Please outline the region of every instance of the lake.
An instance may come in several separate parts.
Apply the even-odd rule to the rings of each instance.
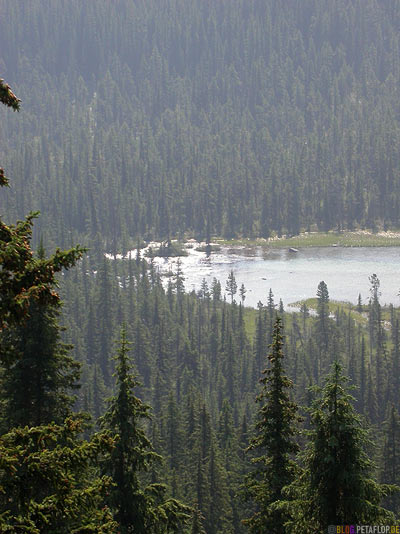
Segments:
[[[199,288],[204,277],[210,286],[214,277],[220,280],[223,290],[230,270],[234,271],[238,287],[243,283],[247,289],[245,305],[256,307],[259,301],[266,303],[270,287],[277,303],[281,297],[284,305],[315,296],[318,284],[322,279],[326,282],[331,300],[349,301],[356,304],[360,292],[363,303],[367,303],[370,294],[369,276],[376,273],[380,281],[381,303],[392,303],[397,307],[400,303],[400,299],[397,295],[400,288],[400,247],[372,247],[366,248],[316,247],[299,249],[296,254],[286,249],[270,249],[238,247],[223,247],[220,252],[213,253],[208,259],[205,253],[199,252],[192,248],[188,249],[189,256],[180,258],[185,278],[185,286],[188,291]],[[156,262],[162,272],[176,270],[177,258],[163,259],[157,257]],[[238,293],[235,299],[239,301]]]

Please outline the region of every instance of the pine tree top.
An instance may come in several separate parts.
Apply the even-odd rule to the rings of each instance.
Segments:
[[[394,517],[380,505],[381,499],[395,488],[377,483],[371,477],[373,465],[366,453],[366,448],[369,443],[367,433],[360,416],[356,414],[353,404],[354,399],[349,392],[350,388],[347,384],[349,380],[343,373],[342,366],[335,360],[326,379],[323,387],[312,387],[315,396],[311,409],[311,419],[312,429],[308,432],[309,442],[301,456],[304,469],[302,473],[293,483],[287,492],[293,499],[288,508],[293,518],[288,524],[294,532],[303,532],[305,527],[311,532],[320,532],[332,524],[373,524],[392,521]]]

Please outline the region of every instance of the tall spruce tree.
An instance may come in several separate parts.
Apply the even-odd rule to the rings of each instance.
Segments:
[[[385,437],[383,449],[383,462],[381,474],[381,480],[383,483],[394,484],[400,484],[400,420],[398,412],[393,404],[392,404],[387,422],[386,421]],[[398,493],[388,496],[384,501],[386,506],[398,516],[400,509],[400,494]]]
[[[290,456],[298,450],[294,437],[296,432],[297,406],[290,399],[288,391],[293,387],[292,383],[285,374],[282,361],[284,357],[281,320],[278,316],[275,321],[273,332],[273,340],[268,358],[271,366],[263,371],[263,376],[260,381],[262,385],[262,391],[256,400],[261,403],[255,429],[255,435],[252,439],[247,450],[261,456],[253,456],[252,461],[256,468],[248,475],[245,486],[245,496],[255,504],[255,510],[252,516],[244,521],[252,533],[257,534],[267,532],[273,534],[280,534],[284,532],[285,515],[275,506],[282,498],[283,488],[292,482],[296,466]]]
[[[60,425],[70,413],[75,400],[72,391],[77,388],[80,375],[80,364],[69,355],[71,347],[61,341],[61,328],[58,323],[60,301],[44,302],[37,300],[31,302],[26,319],[17,326],[11,326],[0,335],[0,340],[3,350],[3,362],[4,372],[0,380],[1,388],[0,396],[4,403],[3,427],[7,430],[19,426],[39,426],[53,422]],[[42,262],[45,258],[44,249],[40,248],[38,256]]]
[[[288,494],[293,498],[288,507],[291,513],[291,520],[286,524],[291,532],[298,533],[307,531],[316,534],[326,531],[329,525],[369,524],[390,523],[394,518],[393,514],[380,506],[381,499],[393,489],[389,486],[379,484],[371,478],[372,464],[365,451],[368,442],[367,433],[353,406],[354,399],[349,393],[347,383],[349,379],[343,375],[341,364],[334,362],[323,388],[315,388],[319,395],[313,402],[311,417],[312,428],[309,434],[309,442],[303,454],[304,471],[288,490]]]
[[[226,286],[225,289],[228,294],[231,298],[231,303],[233,303],[234,297],[237,291],[237,284],[234,273],[233,268],[229,273],[228,278],[226,282]]]
[[[174,499],[165,499],[164,495],[166,490],[164,485],[156,483],[146,486],[142,485],[140,477],[144,472],[150,469],[154,462],[162,458],[155,453],[143,427],[143,422],[150,418],[149,412],[150,408],[134,395],[133,389],[140,384],[132,373],[128,355],[129,347],[124,326],[121,333],[118,351],[115,357],[116,365],[116,395],[111,398],[107,412],[101,420],[101,426],[112,431],[117,436],[117,442],[114,450],[104,464],[105,472],[110,475],[115,485],[110,494],[110,504],[120,528],[122,534],[132,533],[139,534],[152,532],[163,533],[176,532],[189,517],[187,513],[189,509]]]
[[[328,344],[329,334],[329,294],[328,290],[327,285],[324,281],[321,281],[318,286],[317,291],[317,310],[316,333],[317,339],[321,346],[326,349]]]
[[[68,354],[70,347],[60,341],[60,327],[57,322],[57,309],[50,305],[31,303],[29,310],[29,316],[25,323],[7,330],[2,337],[2,343],[8,345],[8,355],[11,347],[14,347],[14,359],[8,358],[4,364],[4,373],[0,381],[2,388],[1,396],[4,402],[4,424],[7,429],[18,426],[37,426],[54,422],[60,424],[71,412],[75,399],[72,391],[78,387],[78,381],[80,374],[80,365]]]

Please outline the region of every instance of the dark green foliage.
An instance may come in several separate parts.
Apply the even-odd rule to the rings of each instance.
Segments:
[[[371,347],[379,350],[383,348],[384,337],[381,313],[381,306],[379,301],[380,291],[379,292],[380,282],[376,274],[372,274],[369,278],[371,286],[370,289],[371,296],[369,302],[369,324]]]
[[[5,225],[0,219],[0,260],[2,268],[0,272],[0,287],[1,291],[0,310],[0,326],[5,327],[10,324],[15,324],[28,314],[29,306],[33,301],[38,300],[43,304],[56,305],[59,301],[59,297],[54,289],[56,285],[55,273],[73,266],[86,250],[78,246],[67,251],[57,250],[49,259],[38,259],[34,257],[30,245],[33,220],[36,215],[31,213],[23,222],[19,222],[15,225]]]
[[[385,426],[384,443],[382,454],[381,480],[383,483],[400,485],[400,420],[398,412],[394,406],[392,405],[389,412],[389,416]],[[400,509],[400,495],[398,492],[385,498],[384,502],[386,507],[392,511],[398,516]]]
[[[317,341],[326,349],[328,344],[329,312],[329,294],[327,286],[325,282],[321,281],[318,286],[317,291],[318,306],[317,307],[317,318],[316,327]]]
[[[164,495],[166,488],[161,484],[155,483],[145,486],[141,482],[140,477],[142,473],[149,470],[154,462],[161,459],[153,450],[150,440],[146,436],[142,423],[149,418],[149,407],[134,395],[133,388],[139,384],[131,372],[128,356],[129,349],[125,329],[123,329],[117,354],[115,358],[116,364],[116,394],[111,400],[107,411],[101,421],[101,426],[110,430],[116,435],[116,445],[109,458],[104,463],[105,470],[111,477],[115,485],[111,490],[109,502],[122,533],[144,533],[152,532],[163,533],[176,532],[188,518],[187,513],[189,509],[174,499],[165,499]]]
[[[63,425],[51,425],[36,427],[14,429],[0,437],[0,531],[5,534],[24,533],[37,534],[110,534],[115,532],[116,526],[109,510],[105,505],[106,494],[110,491],[111,482],[110,478],[97,476],[95,468],[100,458],[109,454],[115,444],[108,433],[95,434],[89,442],[78,438],[83,429],[82,419],[76,417],[67,419]]]
[[[4,327],[9,324],[18,323],[28,312],[31,302],[38,300],[42,303],[56,305],[59,300],[58,294],[53,290],[56,284],[55,273],[73,266],[85,251],[79,246],[68,251],[57,250],[49,259],[35,259],[30,246],[33,220],[36,214],[30,214],[23,222],[19,222],[15,225],[5,225],[0,219],[0,261],[2,269],[0,271],[0,288],[1,292],[0,309],[0,326]]]
[[[398,107],[400,82],[398,27],[400,8],[396,1],[316,0],[289,2],[277,9],[274,1],[240,0],[204,4],[202,0],[177,1],[160,6],[158,0],[82,3],[77,0],[45,2],[32,3],[4,2],[0,24],[0,66],[22,97],[27,114],[15,121],[5,116],[4,163],[15,178],[15,188],[8,193],[3,208],[8,218],[19,218],[31,207],[44,213],[39,225],[48,242],[68,246],[70,233],[114,252],[144,237],[165,239],[190,233],[200,237],[245,235],[294,234],[304,229],[383,228],[399,227],[400,184],[399,175],[400,133]],[[14,108],[19,104],[2,82],[0,96]]]
[[[204,518],[201,513],[197,505],[194,508],[193,514],[192,525],[191,529],[190,534],[206,534],[205,529],[204,531],[203,524]]]
[[[51,423],[61,424],[70,413],[76,398],[72,394],[73,389],[77,389],[80,375],[80,365],[69,353],[73,347],[61,342],[61,334],[64,329],[58,325],[60,313],[60,303],[44,303],[36,299],[29,306],[27,318],[19,324],[10,326],[0,334],[0,342],[2,349],[2,364],[3,372],[0,378],[1,390],[0,398],[3,402],[2,426],[7,430],[13,427],[38,426]],[[38,252],[38,260],[45,260],[45,252],[42,245]]]
[[[110,285],[111,315],[112,324],[118,324],[118,314],[127,319],[127,332],[132,341],[131,355],[143,386],[136,386],[136,395],[152,405],[154,416],[151,435],[155,451],[166,459],[161,467],[154,463],[144,477],[143,484],[161,480],[167,484],[167,494],[190,504],[198,503],[204,519],[204,527],[208,532],[212,510],[210,504],[214,494],[221,494],[221,522],[216,525],[222,530],[234,529],[235,534],[245,532],[240,520],[250,516],[248,505],[240,502],[236,496],[249,467],[243,458],[246,439],[242,435],[242,422],[246,419],[250,427],[255,410],[253,401],[256,379],[265,357],[271,317],[273,325],[276,314],[273,296],[269,295],[267,306],[260,306],[259,311],[221,301],[220,284],[214,280],[211,293],[204,284],[200,295],[177,293],[172,284],[171,291],[162,287],[161,280],[151,265],[147,267],[145,262],[126,259],[108,263],[107,269],[115,278]],[[371,350],[368,324],[359,320],[356,310],[348,306],[338,307],[334,318],[326,317],[328,348],[323,350],[316,340],[317,319],[308,312],[308,307],[304,305],[300,313],[285,313],[285,366],[288,375],[295,383],[293,398],[300,404],[310,406],[312,397],[307,391],[309,384],[320,383],[334,356],[338,355],[352,374],[354,383],[360,386],[357,407],[369,420],[381,425],[383,421],[377,402],[375,357],[370,361]],[[89,352],[87,335],[88,307],[98,300],[98,276],[91,273],[100,270],[92,257],[87,264],[79,263],[74,272],[68,272],[63,278],[67,340],[75,345],[74,356],[84,360]],[[78,409],[85,409],[92,405],[94,364],[96,368],[96,380],[100,385],[103,371],[98,363],[91,363],[85,372],[82,393],[78,400]],[[396,393],[396,376],[388,372],[388,380],[383,382],[383,400]],[[386,354],[388,369],[396,368],[396,351],[392,341]],[[211,473],[216,473],[217,488],[211,492]],[[386,335],[387,339],[396,339],[390,323]],[[377,450],[369,453],[377,462],[380,442],[377,438]],[[394,329],[398,310],[392,311]],[[98,352],[93,352],[90,357],[98,362]],[[215,469],[211,465],[211,448],[213,452]],[[388,312],[383,306],[382,313],[385,320]],[[299,444],[304,447],[306,437],[302,437]],[[100,403],[91,413],[99,413]],[[310,428],[309,416],[304,423]]]
[[[33,3],[2,2],[0,24],[0,65],[24,100],[25,112],[16,117],[1,110],[3,161],[14,177],[15,188],[2,192],[1,214],[15,221],[33,208],[44,212],[38,225],[49,246],[68,247],[79,238],[92,247],[90,257],[71,274],[65,273],[62,284],[66,302],[64,342],[74,344],[70,354],[84,364],[84,385],[77,404],[100,416],[106,387],[112,385],[110,356],[113,332],[124,319],[134,345],[132,355],[144,385],[136,391],[153,405],[155,416],[152,428],[154,447],[167,458],[162,470],[169,494],[200,505],[207,533],[241,532],[240,520],[246,515],[234,496],[246,469],[242,458],[247,435],[240,422],[251,421],[254,409],[251,401],[276,314],[272,291],[257,315],[257,338],[253,338],[255,313],[221,300],[221,282],[214,281],[210,295],[204,284],[201,297],[183,292],[184,277],[180,267],[165,293],[155,269],[140,260],[110,263],[102,258],[102,251],[125,252],[140,239],[165,239],[161,255],[175,254],[172,237],[188,234],[211,241],[212,236],[269,236],[319,229],[398,227],[400,223],[399,28],[400,10],[397,1],[313,0],[277,3],[267,0],[140,2],[37,1]],[[397,310],[392,310],[390,321],[373,293],[369,309],[369,328],[354,324],[354,310],[337,308],[334,321],[329,317],[326,287],[319,296],[318,319],[310,318],[304,304],[301,316],[285,316],[287,371],[297,384],[292,396],[307,404],[306,385],[320,383],[334,356],[342,360],[360,390],[358,405],[373,424],[381,426],[388,401],[397,402],[399,361]],[[46,260],[32,257],[31,244],[33,215],[13,227],[0,223],[0,328],[20,337],[22,318],[36,309],[56,310],[55,272],[72,265],[83,250],[78,248]],[[15,110],[20,103],[7,85],[0,81],[0,101]],[[159,479],[154,462],[140,477],[141,488]],[[2,406],[10,412],[10,399],[21,394],[8,388]],[[6,185],[5,173],[0,169],[0,185]],[[232,303],[237,288],[228,286]],[[164,497],[154,497],[153,504],[166,502]],[[27,364],[19,383],[27,381]],[[16,356],[8,344],[9,362]]]
[[[395,519],[392,514],[380,506],[381,501],[390,490],[389,486],[379,485],[371,477],[373,464],[365,452],[368,444],[367,434],[353,406],[353,398],[348,392],[347,379],[342,373],[342,366],[335,361],[326,380],[323,388],[318,390],[318,396],[313,403],[311,418],[312,429],[309,435],[309,442],[303,455],[304,470],[300,477],[294,481],[288,492],[294,500],[285,510],[291,512],[291,519],[287,526],[291,532],[311,532],[319,533],[325,531],[329,525],[370,524],[390,524]]]
[[[286,518],[282,511],[276,508],[276,503],[282,499],[282,489],[293,481],[295,467],[291,456],[299,449],[293,437],[296,433],[297,407],[290,399],[288,389],[294,386],[285,374],[282,362],[283,356],[283,343],[281,319],[277,317],[274,325],[273,340],[268,358],[270,366],[263,371],[263,377],[260,381],[262,385],[262,391],[257,398],[258,402],[262,403],[257,415],[256,434],[250,442],[248,450],[261,456],[252,456],[252,461],[255,465],[255,470],[248,476],[246,484],[246,495],[255,505],[255,513],[245,521],[250,531],[256,534],[263,532],[283,534]]]
[[[22,324],[7,329],[0,338],[4,353],[8,356],[3,362],[4,372],[0,383],[2,388],[1,397],[4,403],[4,424],[7,429],[17,426],[38,426],[54,422],[60,425],[71,412],[75,399],[71,394],[72,390],[77,388],[80,374],[80,364],[73,359],[69,354],[71,347],[61,342],[61,329],[57,322],[59,314],[58,308],[53,305],[45,305],[38,302],[33,302],[28,310],[28,317]]]

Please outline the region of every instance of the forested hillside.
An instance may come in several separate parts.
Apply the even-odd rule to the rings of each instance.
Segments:
[[[0,532],[7,534],[281,534],[326,532],[327,525],[395,524],[400,512],[400,497],[394,485],[400,483],[400,322],[399,308],[381,305],[379,277],[371,272],[368,298],[355,304],[332,302],[324,280],[315,289],[316,299],[300,302],[297,311],[287,314],[278,295],[262,294],[257,309],[246,307],[246,287],[238,289],[233,270],[226,281],[203,281],[200,290],[186,292],[181,264],[164,279],[151,256],[143,257],[144,240],[161,239],[163,255],[174,237],[265,237],[311,230],[400,228],[400,4],[395,0],[45,0],[0,0],[0,173],[0,199]],[[15,222],[38,208],[41,217]],[[116,254],[137,246],[136,257]]]
[[[113,250],[126,247],[134,236],[165,238],[182,234],[267,237],[271,232],[297,234],[301,229],[399,226],[400,170],[399,108],[400,66],[399,36],[400,10],[397,0],[207,1],[193,0],[145,1],[121,0],[12,2],[0,1],[0,70],[22,98],[25,112],[16,119],[2,113],[1,155],[15,182],[3,208],[12,219],[38,207],[43,213],[38,227],[50,244],[68,245],[78,237]]]
[[[136,378],[130,382],[138,399],[130,404],[135,425],[131,445],[126,446],[127,468],[132,470],[134,478],[124,486],[116,466],[119,449],[111,453],[111,472],[117,485],[113,499],[106,498],[93,469],[88,473],[84,463],[76,479],[80,486],[91,483],[97,492],[95,503],[78,502],[80,521],[105,499],[120,522],[119,508],[127,491],[132,498],[128,507],[130,523],[142,520],[135,504],[141,495],[137,485],[164,481],[167,503],[183,501],[194,508],[185,530],[163,521],[163,503],[155,508],[160,525],[142,532],[224,534],[254,532],[251,520],[244,524],[258,509],[248,494],[253,486],[248,481],[252,468],[250,447],[255,434],[256,397],[260,392],[259,380],[265,368],[271,369],[266,357],[275,341],[273,329],[278,313],[282,318],[281,350],[285,372],[296,385],[290,395],[302,417],[291,426],[303,433],[295,439],[301,448],[313,446],[307,431],[314,428],[319,416],[315,414],[316,405],[323,412],[319,391],[308,387],[323,384],[332,363],[339,360],[345,373],[358,388],[354,391],[355,403],[342,395],[343,378],[337,374],[341,406],[351,414],[344,419],[349,428],[333,427],[343,430],[343,455],[351,445],[374,460],[372,465],[361,455],[360,472],[388,484],[399,482],[397,441],[400,437],[398,398],[400,370],[399,315],[393,307],[382,309],[379,300],[379,280],[372,275],[369,304],[345,307],[330,303],[328,286],[323,282],[318,285],[316,317],[305,304],[299,313],[286,314],[270,292],[256,310],[243,307],[242,302],[229,304],[222,296],[221,284],[215,280],[210,288],[204,282],[198,294],[183,292],[183,274],[177,271],[165,290],[153,266],[140,258],[116,261],[89,255],[63,277],[65,344],[61,343],[56,308],[39,306],[30,309],[31,318],[17,328],[11,326],[2,333],[1,412],[0,422],[7,454],[15,458],[15,445],[27,447],[25,462],[34,462],[42,448],[40,439],[51,439],[52,433],[59,433],[61,445],[65,433],[77,432],[76,426],[64,428],[42,426],[54,421],[60,426],[73,407],[75,412],[91,413],[93,425],[84,435],[92,438],[93,453],[107,459],[114,444],[101,441],[107,437],[94,432],[111,428],[124,437],[126,418],[118,419],[118,402],[114,399],[111,412],[108,399],[123,384],[120,365],[129,357],[134,366]],[[312,513],[302,506],[300,516],[293,497],[287,499],[281,523],[289,522],[288,532],[305,524],[322,530]],[[7,465],[0,482],[10,493],[26,482],[23,470],[14,481]],[[303,484],[314,471],[324,477],[324,467],[307,466],[301,456],[296,463],[292,462],[302,473]],[[328,486],[326,482],[316,489],[309,485],[292,490],[302,500],[307,490],[314,499]],[[81,463],[78,459],[85,442],[75,442],[72,437],[68,441],[75,448],[69,470],[73,472]],[[398,515],[399,498],[395,495],[384,499],[383,504]],[[150,465],[149,439],[163,460]],[[371,429],[371,441],[351,438],[367,426]],[[390,522],[394,517],[367,512],[362,517]],[[28,495],[36,495],[38,481],[31,475]],[[336,461],[335,467],[344,470],[343,476],[351,476],[352,465],[346,466]],[[13,426],[43,425],[30,430],[28,436]],[[57,453],[47,469],[60,469]],[[103,518],[91,516],[92,522],[111,521],[107,513]],[[352,404],[366,420],[359,425]],[[268,493],[269,479],[256,478],[256,490],[261,479]],[[382,490],[374,493],[376,505],[386,493]],[[54,495],[64,497],[62,481],[60,489],[56,486]],[[123,337],[117,345],[121,324],[125,324]],[[334,377],[331,372],[330,385],[323,391],[331,393]],[[135,437],[140,427],[148,437]],[[271,514],[261,515],[262,521],[271,521]],[[321,461],[329,454],[330,440]],[[139,416],[148,422],[138,426]],[[103,532],[115,532],[111,524]],[[150,469],[147,475],[143,468],[148,462]],[[0,499],[1,510],[9,508]],[[152,405],[151,414],[143,401]],[[110,357],[118,351],[117,361]],[[24,507],[12,507],[23,513]]]
[[[255,396],[260,393],[260,379],[265,368],[269,368],[267,358],[273,338],[273,328],[277,315],[283,316],[284,368],[295,386],[290,398],[296,401],[303,419],[297,424],[300,429],[311,429],[309,407],[318,393],[308,390],[309,386],[322,385],[332,363],[340,361],[356,390],[352,391],[357,412],[365,417],[372,441],[367,447],[368,454],[377,463],[371,474],[383,483],[399,482],[397,442],[400,437],[400,421],[398,417],[398,392],[400,376],[399,314],[393,307],[382,309],[379,299],[379,279],[371,277],[369,304],[345,307],[329,302],[329,289],[323,281],[316,290],[317,298],[316,316],[305,304],[299,313],[284,313],[271,292],[265,295],[257,310],[243,307],[240,300],[230,305],[221,295],[221,284],[215,280],[210,288],[205,282],[198,293],[183,293],[183,274],[177,271],[165,290],[157,273],[142,260],[103,261],[97,273],[93,275],[94,264],[90,258],[66,275],[64,284],[66,305],[64,313],[68,342],[74,343],[73,355],[83,363],[82,387],[78,395],[78,408],[90,411],[96,418],[104,412],[113,366],[109,359],[120,323],[125,322],[127,338],[132,342],[130,355],[143,385],[135,390],[140,397],[151,404],[153,416],[149,431],[156,449],[165,458],[159,473],[167,483],[172,496],[192,505],[197,503],[204,517],[203,525],[207,534],[244,533],[249,532],[241,522],[253,509],[252,503],[244,500],[244,474],[252,470],[250,452],[244,452],[254,434],[256,407]],[[398,498],[394,496],[384,503],[398,514]],[[299,442],[303,448],[307,439],[304,433]]]

